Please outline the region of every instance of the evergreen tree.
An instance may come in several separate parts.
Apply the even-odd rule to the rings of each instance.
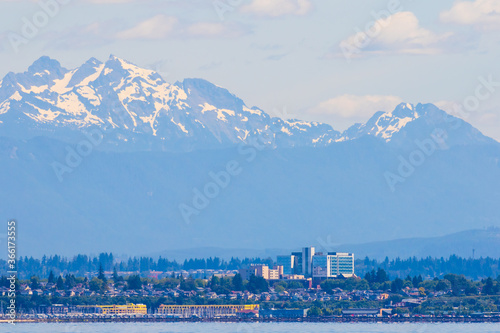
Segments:
[[[60,276],[59,276],[56,283],[56,288],[59,290],[64,290],[64,281],[62,277]]]
[[[101,279],[97,278],[94,277],[90,282],[89,284],[89,288],[91,291],[100,292],[103,290],[103,282]]]
[[[189,278],[185,280],[183,278],[180,283],[180,289],[186,291],[191,291],[196,289],[196,287],[194,279],[191,277],[187,277]]]
[[[269,288],[268,282],[262,277],[258,277],[254,275],[252,275],[249,280],[247,287],[248,290],[253,293],[258,293],[267,292]]]
[[[142,283],[141,279],[139,275],[132,275],[128,278],[127,283],[128,281],[128,288],[130,289],[137,290],[142,289]]]
[[[100,264],[99,269],[98,275],[98,279],[99,279],[103,281],[103,283],[107,283],[107,280],[105,276],[104,271],[102,264]]]
[[[220,282],[220,280],[217,276],[213,275],[215,276],[212,276],[212,278],[210,282],[210,287],[213,292],[216,289]]]
[[[391,288],[392,292],[396,293],[400,292],[403,287],[404,283],[403,279],[397,278],[391,283]]]
[[[30,288],[33,290],[38,289],[40,288],[39,284],[39,280],[37,276],[32,276],[30,280],[31,284],[30,282]]]
[[[55,277],[52,270],[51,270],[49,274],[48,281],[48,283],[52,283],[51,284],[55,283]]]
[[[380,283],[382,283],[388,280],[389,280],[387,274],[384,269],[378,268],[376,275],[376,281]]]
[[[483,288],[482,293],[486,295],[492,295],[496,294],[493,282],[493,280],[490,276],[487,280],[486,278],[485,284]]]
[[[234,290],[238,291],[242,291],[243,289],[243,281],[241,275],[238,273],[233,277],[232,282]]]
[[[114,283],[118,282],[118,276],[119,278],[118,273],[115,265],[113,272],[113,279]]]

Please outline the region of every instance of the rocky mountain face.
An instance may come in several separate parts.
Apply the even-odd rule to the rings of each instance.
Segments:
[[[239,98],[227,90],[201,79],[188,79],[172,84],[168,83],[156,72],[138,67],[112,55],[104,64],[94,57],[78,68],[71,70],[62,67],[58,61],[45,57],[39,59],[23,73],[9,73],[0,83],[0,128],[2,136],[26,139],[38,136],[46,136],[71,142],[79,142],[82,132],[98,129],[104,137],[103,148],[121,151],[144,150],[181,151],[223,148],[239,144],[250,144],[256,140],[271,148],[310,147],[323,147],[337,142],[357,139],[365,135],[377,137],[387,142],[398,142],[431,135],[437,126],[454,136],[447,144],[461,144],[487,142],[492,141],[463,121],[449,115],[430,104],[401,104],[392,112],[377,112],[366,124],[355,124],[343,133],[336,131],[328,124],[273,117],[257,107],[249,107]],[[458,124],[461,131],[449,130]]]
[[[9,73],[3,80],[0,87],[0,118],[3,135],[21,138],[29,138],[38,135],[54,137],[74,141],[71,134],[96,128],[104,133],[106,143],[118,149],[126,146],[132,149],[147,150],[154,149],[184,151],[202,148],[219,148],[241,143],[249,143],[254,138],[271,147],[324,146],[338,139],[340,134],[329,125],[295,120],[285,120],[270,116],[259,108],[246,106],[243,101],[225,89],[200,79],[188,79],[174,84],[166,83],[160,75],[150,70],[140,68],[112,55],[104,64],[93,58],[77,69],[69,70],[62,67],[58,62],[47,57],[40,58],[24,73],[17,74]]]

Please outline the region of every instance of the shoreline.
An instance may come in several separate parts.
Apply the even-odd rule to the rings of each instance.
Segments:
[[[337,317],[315,318],[224,318],[130,318],[125,317],[121,318],[60,318],[38,319],[24,319],[16,320],[14,324],[39,323],[134,323],[159,323],[163,322],[168,323],[282,323],[358,323],[447,323],[500,323],[500,317],[471,318],[469,317]],[[0,320],[0,324],[8,324],[9,320]]]

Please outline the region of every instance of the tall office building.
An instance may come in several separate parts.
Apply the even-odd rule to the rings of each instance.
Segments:
[[[311,276],[312,274],[312,261],[313,257],[315,254],[315,248],[313,247],[306,247],[302,249],[302,274],[306,276]]]
[[[311,277],[321,279],[323,278],[350,277],[354,276],[354,254],[352,253],[331,252],[325,253],[316,252],[314,247],[304,247],[301,252],[294,252],[290,255],[277,256],[277,264],[283,267],[283,275],[302,275],[306,277]]]
[[[293,255],[285,255],[281,256],[277,256],[277,265],[283,267],[283,274],[286,275],[290,275],[294,274],[294,268],[295,256]]]
[[[303,273],[302,268],[302,252],[292,252],[292,256],[294,260],[294,265],[293,274],[302,275]]]

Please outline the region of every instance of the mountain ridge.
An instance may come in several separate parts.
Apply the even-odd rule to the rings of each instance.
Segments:
[[[90,252],[146,253],[189,246],[195,247],[284,248],[317,243],[319,238],[331,235],[337,243],[347,244],[443,234],[500,224],[500,143],[484,136],[464,120],[449,115],[431,104],[401,104],[392,112],[378,111],[367,123],[355,125],[347,132],[338,133],[331,125],[272,117],[257,107],[250,107],[228,90],[201,79],[188,79],[170,84],[153,71],[142,69],[113,56],[104,63],[92,58],[79,68],[68,70],[49,57],[38,59],[27,73],[9,73],[0,83],[0,220],[16,218],[23,227],[20,254]],[[221,185],[205,204],[197,207],[189,224],[180,209],[181,205],[195,207],[193,203],[206,188],[215,185],[214,176],[223,175],[229,164],[239,166],[240,172]]]
[[[70,70],[62,67],[58,61],[45,56],[37,60],[23,73],[8,73],[0,83],[0,128],[6,137],[29,138],[38,135],[47,135],[75,143],[75,132],[97,129],[105,134],[105,143],[101,148],[120,149],[189,151],[194,149],[221,148],[239,144],[247,144],[257,139],[268,148],[279,148],[306,146],[319,147],[359,138],[366,135],[376,137],[387,142],[401,142],[414,126],[451,128],[451,120],[465,124],[462,120],[449,115],[430,104],[416,104],[401,103],[391,112],[379,111],[364,124],[355,124],[341,134],[328,124],[273,117],[258,107],[248,107],[245,102],[225,88],[217,86],[205,80],[192,78],[170,84],[154,71],[141,68],[112,54],[104,63],[92,57],[80,67]],[[460,129],[462,141],[450,140],[448,144],[463,144],[493,141],[468,124]],[[422,133],[430,131],[417,129]]]

